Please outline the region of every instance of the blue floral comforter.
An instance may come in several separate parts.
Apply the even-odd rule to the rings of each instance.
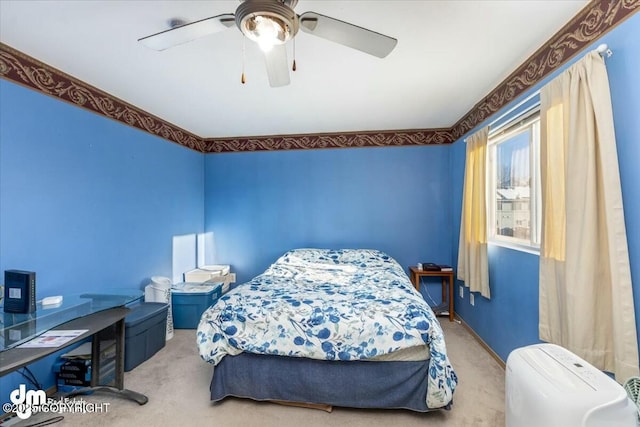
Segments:
[[[402,268],[393,258],[377,250],[339,250],[297,249],[286,253],[262,274],[222,296],[217,303],[204,312],[197,330],[197,339],[201,358],[216,365],[226,355],[234,355],[244,352],[328,360],[357,360],[368,359],[402,349],[427,344],[430,350],[427,401],[428,408],[440,408],[449,404],[458,380],[448,359],[443,335],[439,322],[420,294],[414,290]]]

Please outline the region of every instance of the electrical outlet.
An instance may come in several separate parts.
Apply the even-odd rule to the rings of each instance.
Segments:
[[[459,286],[459,295],[462,300],[464,297],[464,288],[463,286]]]
[[[474,294],[470,292],[469,297],[470,303],[473,307],[475,305],[475,301]]]
[[[236,281],[236,274],[234,273],[230,273],[228,274],[229,282],[230,283],[235,283]]]

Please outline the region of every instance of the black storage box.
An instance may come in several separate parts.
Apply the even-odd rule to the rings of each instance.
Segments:
[[[165,346],[166,340],[166,329],[167,313],[169,305],[165,303],[146,302],[130,307],[133,311],[127,315],[125,319],[125,371],[129,371],[148,359]]]
[[[71,360],[69,361],[61,361],[53,365],[56,376],[58,387],[62,385],[90,386],[92,369],[90,360]],[[115,379],[115,358],[103,361],[100,368],[100,377],[97,384],[104,385],[108,385]]]

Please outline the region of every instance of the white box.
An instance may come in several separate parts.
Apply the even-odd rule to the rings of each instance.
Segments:
[[[213,280],[223,279],[223,276],[225,276],[229,273],[230,269],[230,265],[205,265],[198,268],[184,273],[184,278],[185,282],[195,282],[200,283]]]

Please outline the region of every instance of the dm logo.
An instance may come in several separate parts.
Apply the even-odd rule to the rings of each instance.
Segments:
[[[28,419],[32,414],[32,409],[37,406],[47,404],[47,397],[45,391],[41,390],[32,390],[26,391],[26,387],[24,384],[20,384],[18,389],[13,390],[10,394],[10,400],[14,405],[17,416],[21,419]]]

